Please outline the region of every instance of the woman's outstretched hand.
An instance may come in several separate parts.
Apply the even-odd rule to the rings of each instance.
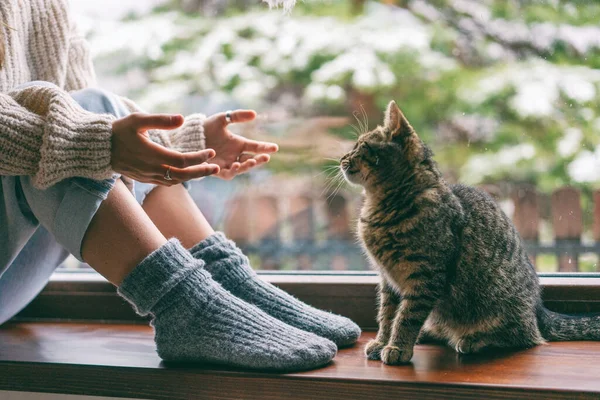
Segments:
[[[197,152],[183,153],[168,149],[151,141],[146,131],[153,129],[171,130],[181,126],[185,119],[180,115],[150,114],[134,113],[113,122],[111,165],[114,171],[137,181],[161,185],[170,186],[194,179],[219,173],[219,165],[205,163],[215,156],[215,151],[209,148]],[[172,180],[165,179],[166,175]]]
[[[206,141],[206,147],[215,150],[216,156],[211,161],[220,167],[220,171],[214,175],[226,180],[233,179],[236,175],[244,173],[255,167],[267,163],[270,159],[269,153],[273,153],[278,151],[278,146],[274,143],[254,141],[235,134],[227,129],[228,123],[240,123],[252,121],[256,118],[256,112],[249,110],[239,110],[230,112],[230,122],[227,121],[226,113],[221,113],[213,115],[206,119],[204,126]]]

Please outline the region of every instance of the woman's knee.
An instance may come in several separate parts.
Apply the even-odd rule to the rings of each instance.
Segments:
[[[91,112],[99,114],[111,114],[119,118],[123,117],[129,114],[129,112],[119,97],[112,93],[98,88],[88,88],[73,92],[70,94],[76,102],[84,109]]]
[[[61,181],[47,189],[41,190],[34,187],[31,182],[31,178],[23,175],[19,180],[24,199],[32,213],[43,226],[51,233],[61,245],[81,261],[81,241],[91,220],[103,201],[107,198],[109,193],[115,185],[116,179],[99,181],[83,178],[72,178]]]

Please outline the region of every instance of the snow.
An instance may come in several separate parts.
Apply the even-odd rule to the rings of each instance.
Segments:
[[[410,3],[411,10],[427,19],[427,20],[432,21],[440,20],[442,18],[442,14],[433,6],[427,2],[423,0],[415,0]]]
[[[454,0],[451,5],[457,11],[467,14],[483,22],[491,20],[491,13],[489,8],[477,1],[471,0]]]
[[[332,58],[312,73],[314,83],[322,83],[327,90],[315,85],[305,94],[310,98],[326,98],[332,101],[342,101],[344,97],[338,90],[347,82],[365,91],[394,86],[397,80],[386,57],[404,52],[413,52],[422,65],[423,73],[444,71],[457,67],[455,60],[430,49],[432,30],[409,11],[387,6],[370,4],[368,14],[350,21],[339,20],[331,17],[290,17],[274,12],[253,12],[228,18],[213,19],[187,18],[171,13],[154,14],[141,20],[116,22],[111,20],[95,22],[88,18],[83,24],[89,34],[95,58],[114,58],[116,53],[132,61],[138,58],[160,59],[163,54],[163,47],[172,37],[194,38],[197,42],[191,50],[180,50],[169,64],[149,71],[149,79],[160,82],[187,78],[194,87],[206,92],[219,90],[235,81],[242,87],[233,91],[232,95],[257,100],[266,96],[279,80],[292,72],[305,70],[316,56]],[[226,57],[223,52],[224,47],[229,47],[231,56]],[[159,99],[147,101],[156,105]]]
[[[566,25],[561,25],[556,36],[556,40],[562,41],[568,44],[580,54],[585,54],[594,49],[600,49],[600,28],[593,26],[584,26],[582,27]]]
[[[94,19],[113,20],[119,20],[127,15],[132,13],[143,14],[149,11],[154,7],[164,2],[164,0],[103,0],[99,2],[87,0],[70,0],[71,13],[82,16],[84,15]]]
[[[558,89],[554,86],[549,86],[545,81],[533,81],[526,83],[522,83],[520,87],[517,89],[517,93],[511,102],[512,107],[524,117],[531,116],[541,117],[545,116],[549,116],[553,113],[554,107],[554,103],[558,97]]]
[[[600,71],[582,66],[562,66],[539,60],[511,64],[500,69],[495,73],[491,73],[477,83],[475,88],[471,87],[460,94],[463,99],[474,104],[481,103],[490,96],[510,87],[517,91],[510,103],[513,109],[524,117],[546,117],[558,112],[560,95],[562,93],[571,100],[580,103],[589,102],[596,97],[600,80]]]
[[[79,19],[83,32],[92,30],[89,40],[93,58],[119,51],[123,51],[134,57],[147,56],[154,60],[162,55],[161,46],[184,31],[176,23],[177,14],[173,13],[166,13],[131,22],[99,21],[83,18]]]
[[[568,165],[568,172],[571,178],[576,182],[585,183],[596,182],[600,180],[600,145],[593,152],[586,150],[583,151],[578,154],[577,158]]]
[[[567,129],[563,138],[558,141],[557,146],[557,150],[560,155],[564,157],[568,157],[574,154],[579,150],[583,136],[581,129],[572,127]]]
[[[485,177],[497,174],[500,172],[511,170],[519,161],[530,160],[534,158],[536,154],[536,149],[531,143],[522,143],[514,146],[507,146],[503,148],[496,153],[485,153],[472,156],[462,169],[461,174],[464,178],[465,182],[472,184],[476,184],[482,182]]]

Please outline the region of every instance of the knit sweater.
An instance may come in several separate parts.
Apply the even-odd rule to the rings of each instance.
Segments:
[[[29,175],[33,177],[34,186],[46,188],[66,178],[78,176],[100,180],[110,178],[114,173],[111,167],[111,144],[113,116],[96,114],[83,110],[67,92],[95,86],[96,80],[87,43],[78,32],[69,14],[67,0],[0,0],[0,20],[11,28],[0,24],[6,48],[6,58],[0,72],[0,175]],[[164,146],[184,152],[204,149],[203,114],[194,114],[187,117],[180,128],[168,131],[153,130],[149,132],[151,139]],[[39,80],[54,83],[56,87],[33,86],[20,90],[14,90],[21,84]],[[124,99],[127,106],[131,111],[142,111],[132,101]]]

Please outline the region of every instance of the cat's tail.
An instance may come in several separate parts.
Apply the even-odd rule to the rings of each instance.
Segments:
[[[600,315],[570,315],[562,314],[551,311],[540,305],[537,312],[538,327],[544,339],[548,341],[561,341],[600,340]]]

